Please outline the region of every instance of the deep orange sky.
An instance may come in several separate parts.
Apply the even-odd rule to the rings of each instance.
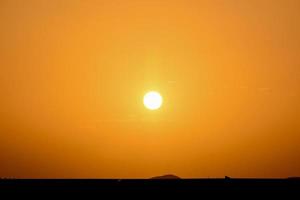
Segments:
[[[277,177],[300,176],[300,0],[99,0],[0,0],[0,7],[0,155],[0,177],[36,178],[143,178],[172,173],[185,178],[210,177]],[[157,90],[163,95],[164,103],[160,110],[150,111],[144,108],[142,100],[144,93],[150,90]]]

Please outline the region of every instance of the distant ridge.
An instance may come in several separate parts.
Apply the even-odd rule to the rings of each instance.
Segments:
[[[181,179],[181,178],[175,175],[169,174],[166,175],[158,176],[150,178],[151,179]]]

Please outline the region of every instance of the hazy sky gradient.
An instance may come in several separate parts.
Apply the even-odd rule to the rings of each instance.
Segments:
[[[0,177],[26,177],[35,178],[50,177],[141,178],[146,178],[158,175],[173,173],[181,177],[277,177],[300,176],[300,0],[101,0],[0,0]],[[142,100],[144,93],[150,90],[158,90],[165,99],[162,109],[152,112],[144,108]]]

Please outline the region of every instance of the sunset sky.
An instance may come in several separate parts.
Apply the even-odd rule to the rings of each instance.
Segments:
[[[0,177],[33,178],[145,178],[165,174],[175,174],[183,178],[231,177],[279,177],[300,176],[300,0],[0,0]],[[143,104],[143,95],[152,90],[159,92],[163,98],[162,107],[156,110],[146,109]]]

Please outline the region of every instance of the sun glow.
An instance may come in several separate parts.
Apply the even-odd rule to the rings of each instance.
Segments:
[[[151,91],[147,93],[144,96],[144,101],[143,99],[144,105],[147,109],[154,110],[155,110],[161,107],[163,101],[162,97],[158,92],[154,91]]]

